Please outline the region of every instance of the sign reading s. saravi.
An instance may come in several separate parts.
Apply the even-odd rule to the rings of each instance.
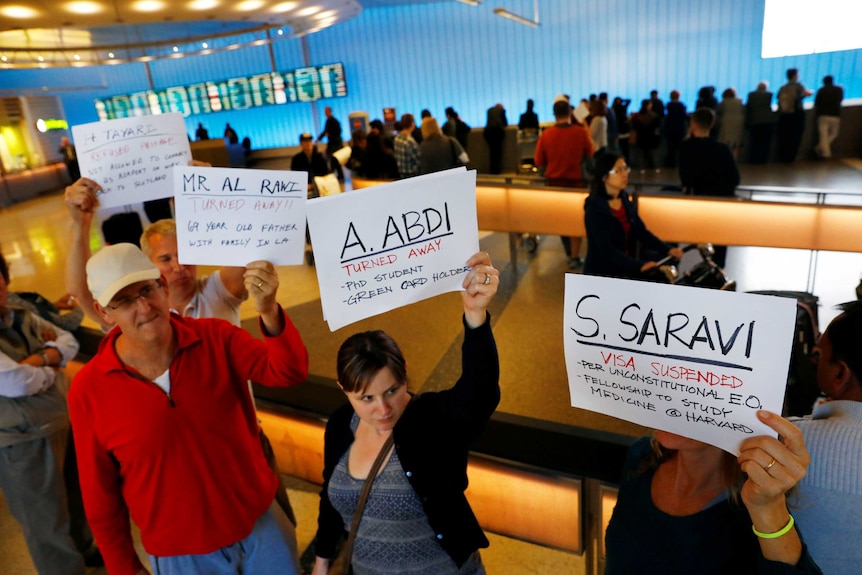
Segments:
[[[566,276],[564,320],[564,345],[572,405],[702,441],[738,455],[740,441],[752,435],[775,435],[755,417],[759,408],[781,414],[795,322],[795,301],[785,298],[570,274]]]

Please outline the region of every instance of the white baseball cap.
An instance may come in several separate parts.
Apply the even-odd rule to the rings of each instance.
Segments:
[[[86,265],[88,287],[96,301],[103,306],[107,305],[117,292],[130,285],[142,281],[158,279],[161,275],[159,270],[143,253],[138,247],[130,243],[120,243],[103,248],[89,259]]]

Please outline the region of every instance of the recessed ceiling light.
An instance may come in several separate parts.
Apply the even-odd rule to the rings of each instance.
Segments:
[[[165,8],[165,2],[158,0],[140,0],[133,3],[131,7],[134,11],[141,12],[155,12],[161,10]]]
[[[80,55],[76,54],[75,53],[74,58],[76,61],[80,61]]]
[[[207,42],[202,42],[201,46],[203,47],[201,48],[207,49],[209,46]]]
[[[100,3],[89,1],[72,1],[74,2],[69,2],[64,5],[65,10],[71,13],[87,15],[92,14],[96,14],[103,11],[104,7]]]
[[[271,10],[272,12],[281,13],[290,11],[296,8],[300,4],[295,1],[287,1],[289,2],[284,2],[274,5]]]
[[[309,16],[321,10],[321,6],[310,6],[300,10],[296,12],[296,15],[302,17]]]
[[[188,8],[192,10],[208,10],[216,7],[221,3],[217,0],[194,0],[188,3]]]
[[[280,36],[284,34],[284,31],[282,29],[278,29],[277,32],[278,35]]]
[[[39,62],[44,62],[44,57],[42,56],[38,56],[37,58]]]
[[[109,58],[112,59],[116,56],[115,55],[113,52],[109,52],[108,55]]]
[[[239,11],[251,11],[256,10],[262,7],[266,3],[262,0],[245,0],[236,5],[236,9]]]
[[[174,54],[175,53],[179,52],[179,48],[177,46],[173,46],[172,50],[173,50]]]
[[[10,18],[16,18],[20,19],[33,18],[38,16],[38,11],[28,7],[17,5],[11,5],[0,8],[0,14],[1,14]]]

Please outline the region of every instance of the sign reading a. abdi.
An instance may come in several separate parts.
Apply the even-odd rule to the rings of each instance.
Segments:
[[[354,322],[447,292],[462,290],[461,283],[468,270],[464,264],[479,248],[476,208],[475,173],[460,168],[311,200],[308,204],[308,222],[313,246],[324,317],[333,331]]]

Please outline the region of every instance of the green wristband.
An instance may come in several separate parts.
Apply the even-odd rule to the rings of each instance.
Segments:
[[[775,539],[780,537],[788,533],[793,527],[795,522],[793,516],[789,514],[789,519],[787,523],[783,528],[776,532],[772,533],[765,533],[758,531],[752,524],[752,530],[757,537],[765,539]]]

